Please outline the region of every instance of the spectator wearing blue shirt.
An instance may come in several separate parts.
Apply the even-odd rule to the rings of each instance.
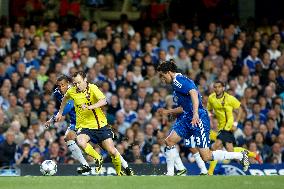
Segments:
[[[122,112],[125,118],[125,122],[132,124],[137,118],[137,113],[131,109],[131,103],[130,99],[125,99],[123,104],[123,108],[120,110],[118,111]]]
[[[175,54],[178,54],[178,50],[182,47],[183,47],[183,46],[180,40],[176,39],[175,38],[174,32],[172,31],[168,31],[167,34],[167,38],[163,39],[160,43],[160,45],[161,49],[166,50],[167,50],[169,46],[174,46],[175,48]]]
[[[161,153],[160,145],[156,143],[155,142],[152,146],[152,151],[146,156],[146,160],[148,163],[152,163],[151,162],[153,156],[158,156],[161,164],[165,164],[166,162],[166,157],[162,154],[164,153]]]
[[[265,115],[261,113],[261,108],[259,103],[254,103],[253,106],[253,110],[252,110],[253,112],[251,116],[250,115],[248,119],[252,121],[256,121],[257,120],[261,122],[259,123],[265,123],[266,119],[266,116]]]
[[[97,38],[96,34],[91,32],[90,31],[90,22],[88,20],[84,20],[82,23],[82,30],[78,32],[75,35],[75,39],[76,37],[79,43],[82,39],[86,39],[88,41],[88,45],[92,45],[93,43]]]
[[[255,72],[256,66],[257,64],[261,64],[261,60],[258,56],[258,52],[259,53],[257,48],[256,47],[252,47],[250,51],[250,55],[245,58],[243,62],[244,65],[248,66],[248,67],[250,71],[250,73],[254,73]]]

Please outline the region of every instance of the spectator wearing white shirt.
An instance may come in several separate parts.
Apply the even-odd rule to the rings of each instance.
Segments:
[[[272,39],[270,42],[270,48],[266,51],[270,54],[270,58],[271,62],[273,59],[274,61],[278,59],[281,55],[281,53],[278,49],[279,44],[277,43],[275,39]]]

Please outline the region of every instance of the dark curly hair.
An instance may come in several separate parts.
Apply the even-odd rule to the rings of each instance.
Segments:
[[[70,82],[71,80],[71,78],[65,75],[61,75],[57,78],[57,82],[59,82],[65,80],[66,82]]]
[[[157,68],[157,71],[161,72],[166,73],[170,71],[173,72],[177,72],[177,67],[175,61],[172,59],[168,60],[170,61],[164,61],[160,62],[160,63]]]

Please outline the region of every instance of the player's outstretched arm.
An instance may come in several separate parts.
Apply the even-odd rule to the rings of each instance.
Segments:
[[[64,108],[67,102],[67,96],[65,95],[62,100],[60,107],[60,109],[56,116],[55,115],[55,120],[56,122],[61,121]]]
[[[160,108],[157,110],[159,114],[167,116],[167,115],[172,114],[179,114],[183,113],[183,108],[182,107],[178,107],[176,108],[167,109],[163,108]]]
[[[45,123],[45,127],[48,128],[50,127],[51,123],[55,121],[55,116],[53,116]]]
[[[102,98],[104,99],[100,99],[98,102],[87,107],[89,110],[95,109],[106,105],[107,103],[106,98]]]
[[[198,93],[195,89],[193,89],[189,91],[189,93],[191,97],[193,109],[193,113],[192,124],[194,126],[198,126],[199,120],[198,108],[199,104]]]

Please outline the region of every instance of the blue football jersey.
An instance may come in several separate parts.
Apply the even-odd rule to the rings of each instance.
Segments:
[[[189,91],[193,89],[197,91],[198,92],[199,106],[198,108],[199,114],[204,112],[205,110],[202,104],[202,99],[200,93],[199,93],[197,88],[193,81],[185,76],[179,73],[177,73],[174,78],[172,86],[173,86],[173,99],[174,103],[178,106],[181,106],[183,109],[185,115],[192,117],[193,115],[193,107],[191,97],[189,93]]]
[[[70,118],[70,123],[71,125],[75,125],[76,123],[76,114],[74,106],[74,101],[72,100],[68,100],[64,108],[63,113],[62,115],[64,116],[68,114],[69,114]],[[57,101],[59,101],[61,103],[64,96],[57,88],[55,89],[53,94]]]

